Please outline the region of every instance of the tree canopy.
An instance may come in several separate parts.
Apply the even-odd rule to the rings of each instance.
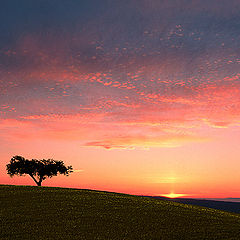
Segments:
[[[50,178],[59,174],[63,174],[67,176],[72,172],[73,172],[73,170],[72,166],[65,166],[63,161],[59,161],[51,159],[42,159],[40,160],[36,159],[28,160],[21,156],[15,156],[11,158],[10,163],[6,165],[7,172],[12,178],[15,174],[20,176],[25,175],[29,175],[34,181],[37,185],[37,186],[41,186],[43,180],[47,179],[45,178]]]

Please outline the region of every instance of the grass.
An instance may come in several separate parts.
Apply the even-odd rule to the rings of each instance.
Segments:
[[[78,239],[82,240],[87,239],[91,240],[98,239],[108,240],[112,239],[139,240],[144,239],[148,240],[183,239],[219,239],[223,240],[240,239],[240,215],[191,205],[187,205],[168,201],[115,193],[86,190],[42,187],[0,185],[0,218],[1,224],[0,235],[0,239]]]

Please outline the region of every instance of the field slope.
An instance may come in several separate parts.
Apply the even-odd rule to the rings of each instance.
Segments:
[[[91,240],[98,239],[108,240],[109,239],[147,240],[182,239],[219,239],[223,240],[240,239],[240,215],[220,211],[191,205],[186,205],[178,203],[115,193],[72,189],[40,187],[0,185],[0,218],[1,224],[0,235],[0,239],[78,239],[82,240],[87,239]]]

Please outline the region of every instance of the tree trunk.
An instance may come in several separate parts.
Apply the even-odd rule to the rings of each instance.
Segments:
[[[41,183],[43,183],[39,181],[38,183],[37,181],[37,186],[41,186]]]
[[[32,174],[29,174],[34,181],[37,185],[37,186],[41,186],[42,180],[39,180],[39,182],[36,180]]]

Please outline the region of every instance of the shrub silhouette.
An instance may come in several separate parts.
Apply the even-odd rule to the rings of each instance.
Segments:
[[[29,160],[21,156],[14,156],[10,161],[10,163],[6,165],[7,172],[12,178],[15,174],[20,176],[25,175],[29,175],[34,181],[37,185],[37,186],[41,186],[43,180],[47,179],[45,178],[50,178],[59,174],[63,174],[68,176],[73,170],[72,166],[65,166],[63,161],[59,161],[51,159],[44,160],[46,159],[39,160],[35,159]]]

